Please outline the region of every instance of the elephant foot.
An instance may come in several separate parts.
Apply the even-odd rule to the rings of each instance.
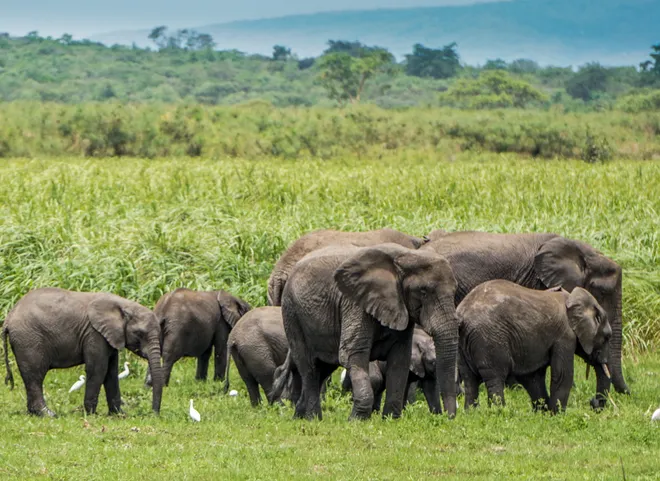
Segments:
[[[57,417],[56,413],[51,410],[47,407],[46,406],[38,410],[32,411],[29,413],[40,417],[46,417],[55,418]]]
[[[590,404],[593,410],[598,411],[602,410],[605,406],[607,402],[607,399],[603,396],[599,394],[590,400]]]

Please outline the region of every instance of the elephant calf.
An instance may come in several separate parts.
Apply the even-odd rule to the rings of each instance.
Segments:
[[[55,416],[47,406],[43,394],[43,381],[49,369],[64,368],[85,364],[86,376],[84,407],[88,414],[95,413],[101,385],[105,388],[106,398],[110,413],[121,413],[121,401],[118,374],[118,351],[125,347],[149,361],[149,365],[154,375],[152,409],[159,413],[164,380],[160,362],[160,326],[153,312],[139,304],[109,293],[92,293],[76,292],[55,288],[44,288],[31,291],[18,301],[8,315],[3,327],[3,339],[7,374],[5,382],[14,385],[8,359],[7,339],[8,337],[22,378],[26,387],[28,412],[32,414]]]
[[[404,405],[406,404],[410,396],[415,393],[417,387],[420,383],[430,409],[433,413],[433,401],[436,382],[435,371],[435,351],[433,339],[420,328],[415,327],[413,334],[410,368],[407,383]],[[369,365],[369,378],[374,394],[373,411],[380,411],[382,396],[385,389],[386,382],[387,365],[386,361],[372,361]],[[348,391],[352,389],[350,377],[347,372],[342,382],[342,391]],[[414,398],[409,401],[414,402]]]
[[[225,394],[229,389],[229,379],[230,357],[233,357],[240,375],[245,383],[253,406],[261,403],[260,385],[264,390],[270,404],[280,399],[272,395],[273,378],[276,368],[284,363],[288,350],[288,344],[284,329],[281,311],[281,307],[261,307],[252,310],[243,316],[237,323],[229,335],[227,346],[227,367],[224,390]]]
[[[197,357],[196,380],[206,380],[211,353],[215,348],[214,379],[218,380],[223,378],[226,368],[226,349],[229,332],[242,316],[252,308],[244,301],[224,291],[195,291],[184,288],[179,288],[161,297],[153,310],[161,324],[162,334],[162,353],[165,384],[168,385],[173,364],[183,357]],[[147,373],[146,384],[150,384],[150,373]]]
[[[460,373],[465,383],[465,408],[478,405],[478,387],[483,380],[487,387],[489,403],[497,397],[504,404],[504,385],[508,375],[514,375],[527,391],[535,409],[565,410],[573,382],[574,354],[580,355],[587,363],[602,365],[605,373],[609,375],[607,366],[612,330],[606,313],[593,296],[583,288],[577,287],[570,293],[560,288],[554,288],[543,291],[529,289],[505,280],[494,280],[481,284],[468,294],[457,309],[459,324]],[[551,367],[550,397],[547,393],[545,381],[547,367]]]

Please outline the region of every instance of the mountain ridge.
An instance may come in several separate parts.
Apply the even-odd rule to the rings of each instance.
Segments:
[[[653,19],[660,18],[660,2],[649,0],[603,0],[596,5],[587,0],[512,0],[508,1],[457,6],[423,7],[390,9],[333,11],[197,26],[196,30],[211,34],[221,49],[235,49],[251,53],[270,54],[274,44],[286,45],[301,57],[319,55],[329,39],[359,40],[364,43],[388,48],[399,58],[412,50],[413,44],[418,43],[434,47],[456,42],[463,61],[472,64],[483,64],[486,59],[501,58],[508,61],[518,58],[530,58],[542,64],[577,65],[596,60],[606,65],[636,65],[647,57],[651,45],[660,41]],[[147,29],[94,35],[91,39],[107,43],[149,45]]]

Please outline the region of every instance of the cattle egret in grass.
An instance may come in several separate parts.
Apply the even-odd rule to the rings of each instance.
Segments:
[[[196,422],[200,422],[201,418],[200,414],[199,413],[193,406],[193,401],[194,400],[190,399],[190,405],[189,414],[192,420]]]
[[[656,409],[652,416],[651,420],[654,421],[660,421],[660,408],[659,408],[657,409]]]
[[[70,393],[79,389],[85,384],[85,379],[86,379],[84,375],[82,375],[78,378],[80,379],[74,383],[69,390],[69,394]]]
[[[346,369],[343,369],[340,376],[340,382],[343,383],[347,373]]]
[[[118,377],[120,380],[126,378],[130,373],[129,368],[129,364],[130,363],[126,362],[124,364],[124,370],[120,373],[119,373]]]
[[[231,390],[229,393],[230,396],[234,397],[238,395],[238,391],[236,390]]]

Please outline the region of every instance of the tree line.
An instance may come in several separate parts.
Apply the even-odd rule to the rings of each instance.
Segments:
[[[0,33],[0,99],[51,101],[70,103],[107,100],[177,102],[184,101],[208,104],[230,104],[263,99],[279,106],[348,104],[365,101],[385,107],[420,105],[446,105],[461,108],[519,108],[560,104],[569,110],[594,110],[619,106],[628,110],[652,110],[660,107],[660,44],[652,46],[649,58],[635,67],[606,67],[595,62],[578,67],[541,66],[531,59],[520,59],[509,62],[499,59],[487,60],[482,66],[470,66],[461,61],[458,44],[453,43],[436,48],[418,44],[400,62],[386,48],[366,45],[358,41],[332,40],[318,57],[300,58],[285,45],[274,45],[272,55],[251,55],[234,50],[218,50],[211,35],[188,29],[170,31],[165,25],[153,28],[148,36],[155,48],[117,45],[109,46],[87,40],[76,40],[66,34],[59,38],[41,37],[36,31],[19,38]]]

